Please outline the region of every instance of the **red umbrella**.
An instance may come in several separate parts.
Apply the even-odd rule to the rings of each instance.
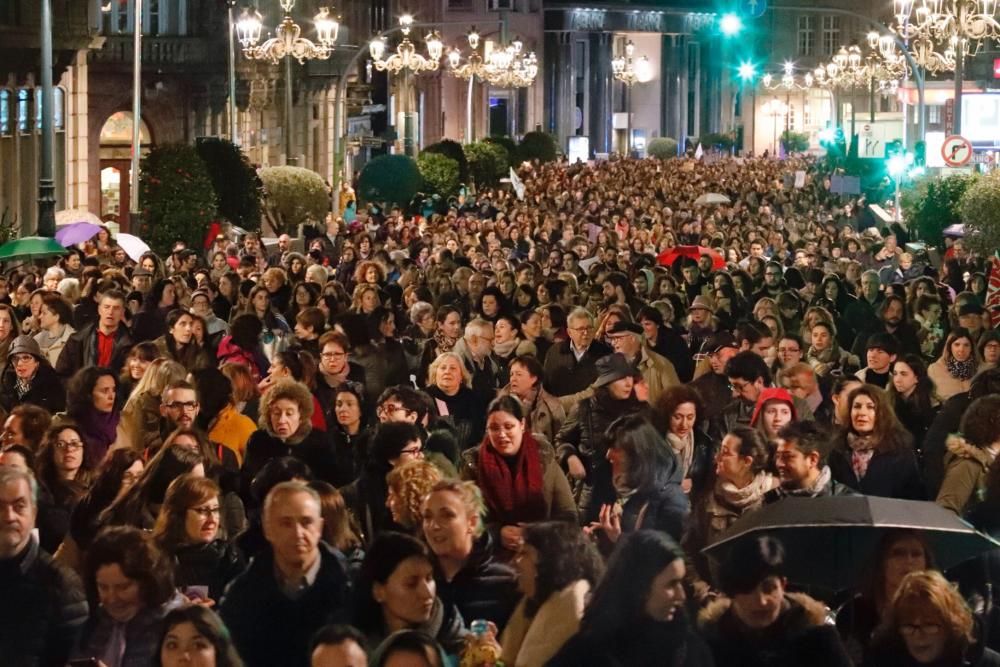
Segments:
[[[709,255],[712,259],[712,268],[716,270],[721,269],[725,267],[725,262],[723,258],[717,250],[701,246],[679,245],[664,251],[658,255],[657,260],[660,265],[668,266],[672,266],[677,259],[683,257],[690,258],[697,262],[704,255]]]

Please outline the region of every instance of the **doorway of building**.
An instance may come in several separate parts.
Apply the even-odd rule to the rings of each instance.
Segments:
[[[133,117],[129,111],[120,111],[109,116],[102,127],[100,138],[100,168],[101,202],[100,216],[102,220],[117,222],[124,233],[130,231],[129,213],[132,195],[130,184]],[[145,122],[140,119],[140,155],[147,153],[152,145],[151,135]]]

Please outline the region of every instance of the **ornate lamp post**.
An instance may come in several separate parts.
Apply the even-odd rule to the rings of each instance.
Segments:
[[[913,56],[917,64],[932,72],[954,70],[954,134],[961,134],[961,105],[964,61],[965,55],[978,53],[984,42],[1000,37],[1000,24],[997,20],[997,0],[923,0],[918,7],[913,0],[893,0],[893,10],[897,23],[892,30],[903,39],[909,41]]]
[[[632,155],[632,123],[631,119],[632,111],[632,86],[637,83],[643,83],[649,81],[651,77],[651,70],[648,58],[644,55],[636,59],[634,58],[635,50],[634,44],[630,39],[626,44],[622,53],[612,59],[612,73],[615,79],[625,84],[627,124],[626,153]]]
[[[426,57],[419,53],[409,37],[413,20],[412,15],[406,14],[400,17],[400,23],[403,39],[396,47],[395,52],[386,56],[387,46],[384,37],[378,36],[369,43],[369,52],[373,66],[380,71],[387,71],[392,74],[403,73],[404,83],[401,107],[403,120],[403,141],[404,151],[411,155],[416,152],[415,123],[411,123],[408,100],[410,94],[409,75],[438,70],[444,47],[439,34],[435,31],[429,33],[425,38],[427,53]]]
[[[785,61],[784,68],[780,81],[776,82],[771,74],[765,74],[762,78],[762,84],[766,90],[784,90],[786,95],[785,98],[785,107],[790,111],[791,107],[790,102],[790,96],[792,91],[804,91],[812,89],[814,82],[813,74],[808,72],[804,74],[802,84],[797,82],[794,71],[794,63]],[[786,135],[791,131],[790,123],[791,117],[791,112],[786,113],[785,131]]]
[[[777,153],[777,122],[779,117],[788,114],[789,108],[786,103],[775,97],[765,103],[762,107],[764,114],[772,116],[772,145],[771,150],[773,155]]]
[[[290,16],[296,0],[278,0],[285,16],[277,27],[275,36],[258,45],[263,29],[262,18],[259,11],[244,9],[236,26],[239,39],[244,55],[250,60],[266,60],[276,65],[282,58],[285,62],[285,96],[284,139],[286,164],[292,164],[294,160],[292,153],[292,58],[302,64],[307,60],[323,60],[329,58],[334,48],[339,30],[339,24],[326,7],[322,7],[314,19],[317,36],[317,43],[301,36],[302,29]]]

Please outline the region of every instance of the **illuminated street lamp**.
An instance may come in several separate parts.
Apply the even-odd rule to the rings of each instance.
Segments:
[[[626,151],[628,155],[632,155],[632,131],[631,127],[632,105],[631,89],[634,84],[649,82],[652,78],[652,69],[648,58],[644,55],[635,60],[635,45],[630,39],[626,44],[622,53],[612,59],[612,73],[615,79],[623,83],[626,90],[626,104],[627,126]]]

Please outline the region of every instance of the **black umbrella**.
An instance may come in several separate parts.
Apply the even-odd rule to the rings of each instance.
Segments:
[[[981,533],[952,512],[930,502],[857,495],[811,498],[787,498],[741,517],[714,542],[702,551],[717,563],[723,562],[729,550],[740,541],[767,534],[781,539],[786,551],[786,574],[790,582],[800,586],[817,587],[835,594],[853,587],[874,556],[876,547],[887,532],[897,529],[911,529],[920,531],[932,549],[938,568],[945,570],[993,549],[1000,548],[1000,543]]]

